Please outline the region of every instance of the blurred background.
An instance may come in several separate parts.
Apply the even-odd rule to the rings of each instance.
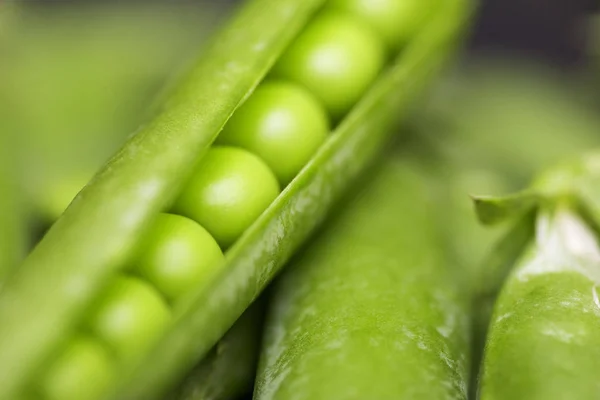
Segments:
[[[141,2],[76,0],[18,1],[0,0],[0,163],[14,193],[21,194],[14,202],[28,218],[32,230],[41,232],[57,217],[98,168],[151,113],[162,88],[184,70],[201,52],[206,39],[238,1],[230,0],[145,1]],[[478,14],[462,54],[449,68],[411,118],[405,130],[436,146],[435,153],[465,173],[464,186],[456,185],[458,194],[489,189],[492,175],[502,178],[501,190],[520,186],[542,167],[600,144],[600,18],[598,2],[593,0],[481,0]]]

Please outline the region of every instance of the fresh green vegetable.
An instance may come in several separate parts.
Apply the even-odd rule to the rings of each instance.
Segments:
[[[360,99],[285,191],[268,205],[277,194],[278,182],[262,160],[243,149],[209,148],[235,109],[245,101],[286,49],[323,3],[319,0],[251,0],[217,38],[202,59],[170,97],[157,116],[134,135],[81,192],[13,276],[0,297],[0,397],[15,398],[38,377],[35,372],[59,356],[61,344],[81,329],[89,329],[96,338],[108,344],[117,356],[113,374],[119,381],[109,383],[106,395],[123,399],[152,399],[161,396],[220,339],[324,217],[335,201],[386,144],[391,126],[412,96],[418,92],[452,49],[470,8],[461,0],[446,0],[442,9],[384,73],[353,101]],[[232,153],[244,154],[246,168],[241,175],[259,176],[255,182],[241,182],[245,194],[253,184],[264,190],[241,208],[239,198],[215,198],[223,207],[212,208],[211,200],[202,206],[219,213],[230,205],[241,221],[210,227],[210,219],[199,222],[224,247],[230,246],[218,270],[169,310],[163,294],[144,280],[123,275],[135,269],[132,261],[143,237],[162,212],[177,210],[186,216],[201,220],[191,199],[203,196],[187,192],[190,187],[206,185],[207,193],[240,189],[239,182],[228,180],[206,167],[213,158],[233,159]],[[196,179],[209,171],[207,180]]]
[[[329,129],[328,115],[315,97],[309,91],[294,83],[282,81],[267,81],[259,86],[252,95],[235,113],[217,139],[218,143],[242,147],[258,155],[268,164],[283,186],[287,185],[302,169],[326,139]]]
[[[434,0],[410,1],[386,0],[330,0],[327,5],[337,11],[342,11],[354,16],[368,24],[385,42],[390,49],[395,49],[406,44],[426,20],[428,15],[438,2]]]
[[[239,237],[260,215],[273,201],[278,195],[280,191],[277,179],[265,163],[257,156],[247,151],[238,148],[228,147],[213,147],[206,154],[192,177],[175,202],[173,209],[176,213],[192,218],[204,227],[223,248],[227,248],[235,242]]]
[[[209,280],[208,276],[215,272],[215,266],[219,266],[223,259],[223,255],[218,245],[211,235],[200,225],[187,218],[171,214],[160,214],[154,223],[145,235],[132,263],[135,267],[135,271],[154,286],[172,302],[181,298],[203,283]]]
[[[535,212],[535,219],[529,218],[532,233],[525,244],[512,232],[512,242],[518,241],[512,251],[508,245],[500,246],[510,250],[498,254],[498,259],[515,260],[515,250],[521,249],[514,269],[509,272],[506,262],[499,271],[508,276],[497,299],[491,320],[479,382],[479,399],[525,398],[530,399],[589,399],[597,397],[600,385],[593,372],[600,353],[600,304],[596,290],[600,282],[600,249],[598,245],[597,229],[600,219],[597,195],[590,198],[588,194],[598,191],[598,153],[577,162],[551,170],[540,178],[532,188],[520,194],[503,198],[480,198],[477,204],[481,221],[497,222],[497,216],[523,215],[523,204],[528,202],[530,212]],[[488,292],[493,293],[493,289],[488,282]],[[511,238],[507,236],[506,243],[511,243]]]
[[[445,257],[433,210],[436,205],[425,183],[428,179],[416,164],[390,157],[383,166],[370,174],[361,189],[292,265],[276,283],[270,310],[268,314],[255,396],[259,400],[273,399],[466,399],[468,375],[468,345],[469,333],[468,298],[462,294],[456,279],[457,272]]]
[[[321,100],[333,118],[337,120],[346,113],[372,83],[384,65],[386,54],[384,46],[380,39],[359,20],[350,18],[338,13],[326,13],[314,19],[281,57],[274,69],[273,75],[280,78],[289,79],[303,85]]]

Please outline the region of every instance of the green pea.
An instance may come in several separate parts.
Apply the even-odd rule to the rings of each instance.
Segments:
[[[44,400],[66,400],[97,399],[113,379],[113,366],[109,355],[100,342],[88,337],[81,336],[71,341],[68,346],[61,354],[49,367],[45,372],[40,384],[40,394]]]
[[[273,201],[278,195],[280,191],[278,182],[274,174],[260,158],[250,152],[238,148],[217,146],[210,149],[204,157],[190,181],[175,203],[174,208],[175,212],[193,219],[205,227],[223,248],[230,246],[260,215]]]
[[[334,119],[338,119],[355,104],[383,67],[386,57],[384,45],[370,28],[359,21],[341,14],[326,13],[315,18],[285,52],[273,69],[273,76],[289,79],[305,86],[323,102]]]
[[[164,301],[156,290],[143,281],[137,278],[120,276],[116,279],[104,294],[102,299],[96,310],[92,313],[89,324],[91,331],[101,340],[108,344],[116,353],[122,361],[134,360],[148,349],[162,332],[170,320],[170,312]]]
[[[345,12],[363,21],[383,39],[391,50],[394,50],[408,42],[417,31],[426,19],[429,9],[430,11],[435,0],[331,0],[328,4],[333,10]]]
[[[213,273],[220,264],[223,258],[223,254],[219,246],[210,234],[201,226],[188,218],[171,214],[160,214],[157,219],[147,233],[137,256],[133,262],[137,272],[156,287],[165,296],[171,301],[175,301],[199,286]]]
[[[243,147],[261,157],[273,171],[282,185],[287,185],[305,165],[325,140],[329,131],[329,125],[327,113],[311,93],[299,85],[290,82],[273,81],[262,84],[240,108],[235,112],[218,139],[220,143]]]

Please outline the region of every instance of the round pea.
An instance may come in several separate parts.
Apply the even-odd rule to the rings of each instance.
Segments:
[[[353,18],[339,13],[325,13],[317,16],[284,53],[273,69],[273,76],[291,80],[303,85],[321,100],[333,118],[338,119],[342,116],[356,103],[367,88],[373,81],[385,63],[386,57],[384,44],[368,26]]]
[[[274,174],[264,162],[257,156],[243,149],[223,146],[215,146],[210,149],[204,157],[193,176],[176,201],[173,208],[176,213],[186,216],[200,223],[217,241],[224,248],[229,246],[257,219],[279,194],[279,184]]]
[[[409,41],[411,37],[415,34],[425,20],[429,11],[433,8],[434,0],[331,0],[327,3],[331,9],[338,11],[345,12],[363,21],[385,41],[389,49],[395,50]]]
[[[137,272],[156,287],[165,296],[171,301],[175,301],[207,281],[209,276],[213,274],[223,259],[223,254],[218,244],[208,232],[197,223],[185,217],[171,214],[160,214],[148,231],[136,258],[133,262]]]
[[[242,147],[258,155],[268,164],[282,185],[287,185],[306,164],[325,140],[329,131],[329,125],[327,113],[317,99],[307,90],[301,86],[290,82],[278,81],[264,82],[235,113],[218,138],[219,143]]]
[[[79,400],[83,399],[90,400],[99,398],[113,379],[113,365],[109,355],[100,342],[88,337],[82,336],[72,340],[67,347],[49,367],[45,372],[40,384],[40,393],[45,400]]]
[[[89,326],[92,332],[115,351],[121,361],[133,360],[146,351],[155,341],[170,321],[170,311],[156,289],[138,278],[121,276],[114,280],[102,297],[101,301],[90,317]]]

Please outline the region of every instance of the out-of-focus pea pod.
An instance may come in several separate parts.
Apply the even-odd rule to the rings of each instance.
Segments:
[[[21,260],[24,255],[26,243],[26,223],[25,212],[21,190],[18,180],[15,156],[10,151],[14,144],[10,139],[13,136],[8,132],[0,132],[0,244],[0,290],[5,279]]]
[[[598,193],[600,154],[596,153],[575,162],[560,166],[543,174],[530,189],[519,194],[502,198],[479,198],[477,202],[480,219],[491,223],[511,217],[522,216],[520,234],[511,233],[498,248],[507,250],[495,255],[500,268],[492,268],[491,274],[508,275],[496,301],[490,324],[479,381],[479,396],[482,400],[510,398],[544,399],[596,398],[600,385],[594,373],[600,353],[600,303],[597,290],[600,283],[600,249],[598,245],[599,200]],[[487,282],[488,303],[498,286]]]
[[[461,290],[455,266],[446,259],[436,223],[435,202],[426,183],[428,179],[417,164],[391,156],[372,172],[362,186],[275,284],[270,310],[268,314],[255,396],[257,400],[318,399],[467,399],[469,333],[468,299]]]
[[[215,346],[205,358],[189,375],[174,394],[168,397],[171,400],[233,400],[252,393],[255,376],[262,330],[263,316],[265,301],[258,300],[238,319],[234,325]]]
[[[6,122],[10,113],[10,103],[8,94],[4,91],[4,84],[0,82],[0,104],[4,105],[0,109],[0,134],[0,290],[7,276],[21,260],[24,255],[26,244],[26,215],[22,193],[22,186],[18,164],[19,149],[15,139],[16,133],[12,124]],[[0,7],[0,58],[8,56],[5,50],[6,40],[10,37],[14,20],[18,12],[17,4],[13,1],[6,1]]]

